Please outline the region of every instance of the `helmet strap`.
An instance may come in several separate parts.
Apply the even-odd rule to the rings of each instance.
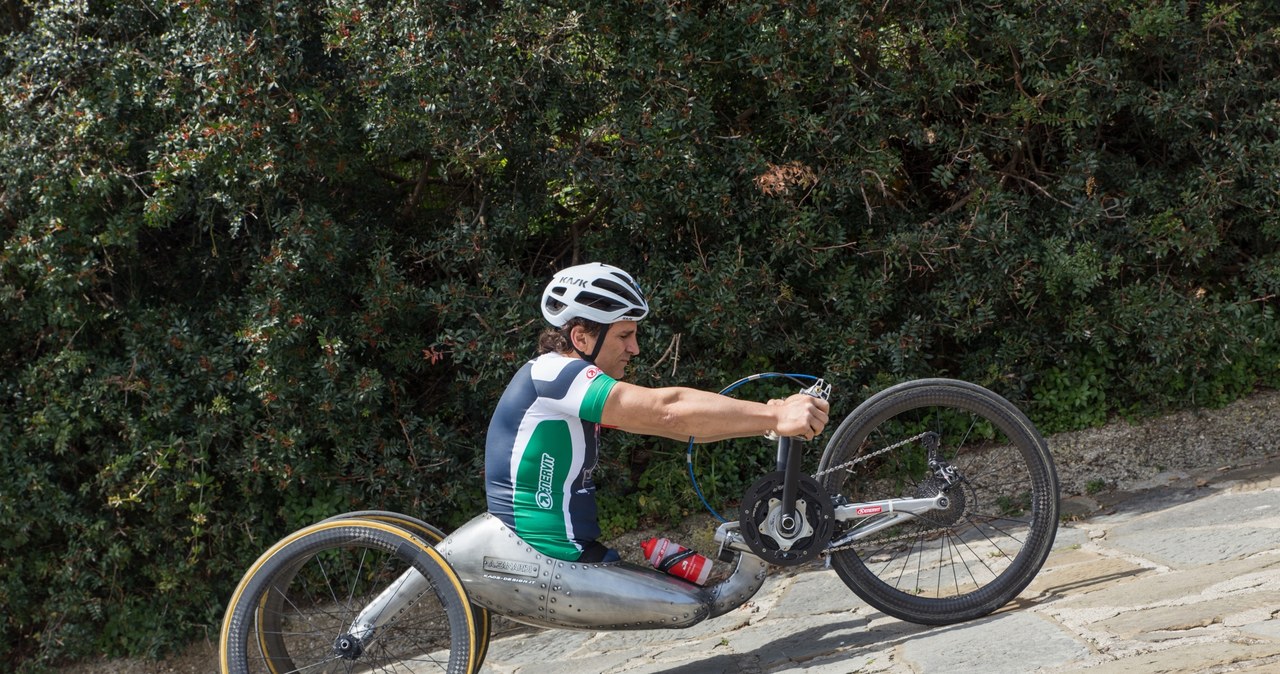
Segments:
[[[580,350],[570,341],[570,345],[576,353],[590,364],[595,365],[595,361],[601,351],[605,337],[611,325],[612,324],[602,324],[596,338],[596,342],[590,355]]]

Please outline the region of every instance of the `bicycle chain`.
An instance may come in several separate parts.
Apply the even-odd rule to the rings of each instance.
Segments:
[[[830,468],[816,472],[812,477],[816,479],[836,471],[850,468],[875,457],[917,441],[925,437],[929,432],[924,432],[896,443]],[[877,543],[889,543],[930,533],[942,528],[914,532],[884,539],[877,539]],[[829,548],[820,552],[818,556],[829,556],[834,553],[854,548],[859,541],[855,541],[840,547]]]
[[[895,542],[901,540],[918,537],[937,531],[941,531],[944,528],[940,527],[939,528],[924,530],[882,539],[876,539],[876,543],[881,544],[886,544]],[[843,546],[835,547],[824,550],[816,555],[819,557],[826,556],[828,557],[834,553],[852,549],[859,541],[855,541]]]
[[[917,441],[927,436],[930,432],[925,432],[903,440],[895,444],[887,446],[864,456],[858,457],[842,464],[818,472],[812,475],[815,480],[827,474],[850,467],[885,453]]]

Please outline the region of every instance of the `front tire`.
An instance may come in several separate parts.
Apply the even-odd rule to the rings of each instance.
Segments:
[[[293,672],[393,670],[397,667],[416,672],[443,672],[447,674],[471,674],[476,667],[476,621],[461,581],[428,541],[390,523],[371,520],[349,519],[321,522],[291,534],[263,554],[248,571],[234,593],[223,622],[219,647],[220,669],[225,674],[286,674]],[[353,648],[345,636],[360,610],[411,567],[429,581],[428,590],[398,615],[387,620],[372,639]]]
[[[1004,398],[980,386],[954,380],[928,379],[893,386],[865,401],[837,429],[825,451],[818,471],[825,490],[843,504],[885,499],[930,497],[946,491],[949,505],[863,539],[832,553],[832,565],[841,579],[864,601],[885,613],[910,622],[933,625],[951,624],[987,615],[1009,602],[1031,582],[1050,552],[1056,534],[1058,515],[1058,481],[1047,444],[1026,416]],[[887,515],[840,524],[832,539],[836,539]],[[953,482],[942,476],[949,467]],[[871,456],[855,466],[852,461]]]

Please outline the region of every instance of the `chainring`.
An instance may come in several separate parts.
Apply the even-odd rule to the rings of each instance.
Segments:
[[[784,533],[782,524],[783,512],[781,501],[784,483],[784,472],[776,471],[762,476],[747,491],[743,498],[739,532],[754,554],[772,564],[783,566],[799,565],[815,558],[827,548],[834,530],[834,510],[829,496],[816,480],[806,475],[801,475],[798,480],[796,494],[796,509],[800,515],[800,520],[793,533]]]

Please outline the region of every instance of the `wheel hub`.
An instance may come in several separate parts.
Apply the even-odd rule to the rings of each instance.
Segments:
[[[797,543],[812,536],[814,530],[807,518],[808,504],[804,499],[797,499],[795,506],[796,514],[784,513],[780,499],[770,498],[768,506],[768,511],[764,521],[760,523],[758,530],[762,537],[768,538],[775,542],[779,550],[788,551]]]
[[[338,636],[334,643],[333,648],[335,655],[343,659],[350,660],[354,660],[360,657],[363,653],[363,645],[361,640],[350,634],[343,634]]]
[[[916,498],[930,498],[940,495],[944,495],[939,504],[941,509],[930,511],[924,517],[934,526],[952,526],[961,520],[965,513],[968,500],[962,481],[949,483],[945,478],[934,476],[919,483],[916,487],[915,494]]]

